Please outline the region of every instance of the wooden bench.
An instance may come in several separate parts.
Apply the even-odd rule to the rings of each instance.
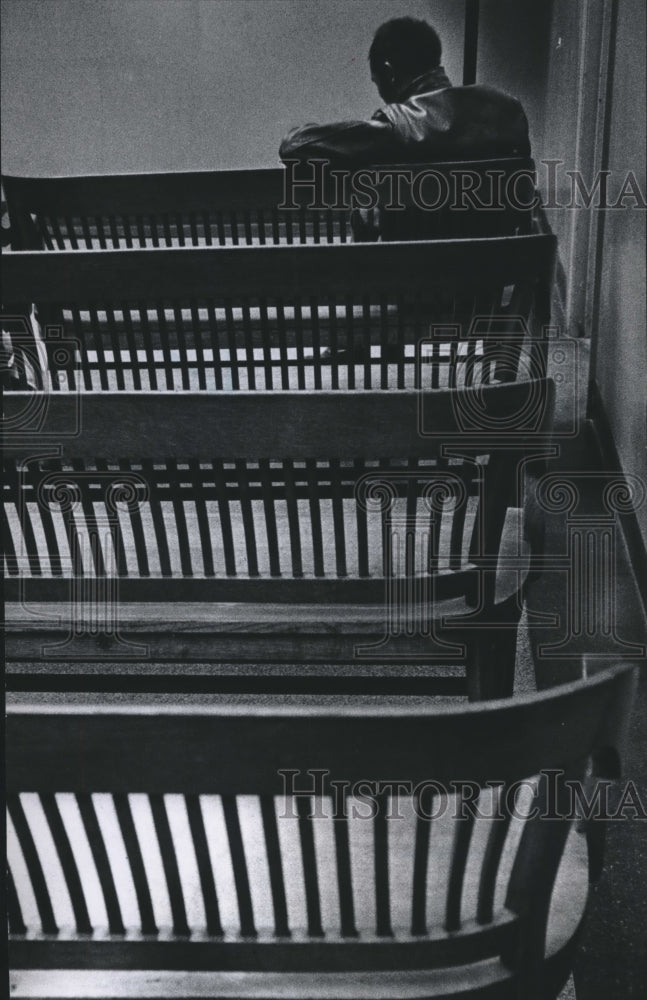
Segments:
[[[521,514],[527,463],[546,453],[551,438],[553,382],[519,382],[476,389],[380,392],[6,394],[5,490],[8,548],[8,656],[16,668],[10,686],[123,688],[131,660],[138,664],[126,682],[146,689],[295,690],[440,691],[480,698],[512,693],[517,627],[529,557]],[[313,664],[305,675],[285,665]]]
[[[545,368],[546,333],[556,245],[554,236],[545,234],[491,239],[332,246],[202,248],[8,254],[4,263],[5,307],[13,322],[22,317],[26,365],[43,370],[39,386],[50,391],[181,390],[438,388],[542,376]],[[42,364],[37,343],[43,341],[48,361]],[[33,303],[37,304],[37,319],[30,315]]]
[[[12,997],[214,997],[241,1000],[309,1000],[476,996],[512,1000],[555,999],[568,974],[587,900],[586,839],[572,828],[573,798],[567,782],[582,780],[589,756],[606,762],[606,775],[617,776],[617,758],[635,690],[635,668],[625,666],[591,679],[516,700],[464,707],[242,707],[10,706],[7,722],[10,954]]]
[[[37,178],[4,176],[3,181],[9,211],[12,249],[102,249],[214,245],[346,242],[352,240],[351,203],[360,208],[373,202],[387,213],[386,238],[395,238],[405,216],[412,222],[407,208],[422,206],[421,217],[430,220],[435,237],[496,235],[530,231],[534,183],[535,169],[532,159],[512,159],[367,167],[354,172],[356,180],[329,172],[322,160],[310,165],[265,169]],[[357,193],[361,184],[365,193]]]

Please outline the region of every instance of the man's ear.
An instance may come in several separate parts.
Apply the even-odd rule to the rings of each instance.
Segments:
[[[392,84],[395,82],[395,72],[391,63],[386,59],[383,64],[383,75],[386,80]]]

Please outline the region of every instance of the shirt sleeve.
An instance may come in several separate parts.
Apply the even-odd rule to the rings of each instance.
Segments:
[[[393,146],[393,125],[379,112],[371,121],[347,121],[326,125],[308,124],[292,130],[281,143],[279,153],[281,160],[317,158],[333,160],[337,162],[367,163],[378,162],[388,156]]]

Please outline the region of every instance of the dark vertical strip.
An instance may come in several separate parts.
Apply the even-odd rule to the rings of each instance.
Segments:
[[[393,936],[391,923],[389,877],[387,813],[388,795],[382,794],[375,797],[375,813],[373,821],[374,831],[374,865],[375,887],[376,917],[376,932],[378,936]]]
[[[190,242],[193,247],[198,247],[200,244],[197,216],[195,212],[189,212],[188,214],[190,234]]]
[[[587,398],[587,417],[592,418],[592,401],[595,397],[593,390],[598,373],[597,360],[600,332],[599,325],[602,289],[602,277],[605,264],[605,246],[607,210],[600,211],[598,222],[595,244],[593,287],[591,310],[593,333],[591,340],[591,353],[589,365],[589,390]],[[613,110],[614,85],[616,58],[619,0],[611,0],[611,5],[605,90],[603,105],[604,109],[600,164],[600,171],[608,170],[610,165],[611,137],[614,118]]]
[[[290,390],[288,349],[282,302],[276,307],[280,371],[281,375],[281,386],[282,390]],[[268,346],[268,351],[271,343],[269,333],[269,327],[267,313],[267,305],[265,300],[261,300],[260,304],[261,314],[262,334],[263,340]]]
[[[168,213],[164,212],[161,215],[161,221],[165,242],[167,247],[173,247],[173,238],[170,223],[170,219]]]
[[[478,47],[479,13],[480,4],[479,0],[465,0],[465,24],[463,70],[463,86],[470,85],[476,82]]]
[[[211,217],[209,213],[206,209],[202,214],[202,218],[203,224],[205,241],[207,246],[213,246]]]
[[[174,846],[163,795],[159,794],[151,794],[149,798],[167,885],[173,922],[173,931],[176,936],[189,937],[191,933],[187,920],[185,905]]]
[[[467,509],[467,485],[461,475],[459,483],[455,483],[458,495],[454,498],[452,510],[452,518],[450,538],[450,546],[449,569],[454,570],[460,570],[462,563],[463,544],[465,528],[465,520]],[[459,466],[451,466],[452,476],[459,477],[461,470]],[[461,489],[461,485],[465,486],[464,495]]]
[[[114,249],[120,249],[120,238],[118,232],[116,220],[115,216],[111,214],[108,217],[110,235]]]
[[[78,251],[79,247],[72,217],[66,215],[64,220],[68,239],[71,249]]]
[[[51,220],[52,229],[57,245],[57,249],[62,250],[68,249],[66,245],[63,233],[60,227],[58,218],[52,215]]]
[[[340,905],[340,926],[342,937],[358,937],[356,922],[353,893],[352,874],[348,822],[346,811],[347,798],[344,794],[340,801],[336,802],[335,813],[333,817],[333,829],[335,845],[338,890]]]
[[[308,934],[312,937],[324,937],[324,932],[322,924],[315,847],[311,816],[312,804],[310,797],[299,797],[297,801],[298,821],[302,856],[306,905],[308,929]]]
[[[182,316],[182,310],[179,303],[175,302],[173,308],[175,324],[176,341],[179,353],[179,363],[183,390],[190,390],[190,381],[188,351],[186,333]]]
[[[78,869],[67,833],[62,820],[56,798],[53,793],[41,793],[40,799],[61,865],[72,904],[77,932],[81,934],[91,934],[93,930],[90,920],[86,902]]]
[[[234,795],[223,795],[222,800],[223,811],[229,844],[240,918],[240,930],[242,936],[256,936],[247,865],[244,850],[236,799]]]
[[[219,245],[222,246],[226,245],[226,234],[224,220],[222,211],[217,210],[215,214],[215,222]]]
[[[445,920],[445,930],[449,933],[458,931],[461,927],[461,907],[463,886],[475,816],[461,792],[457,797],[458,814],[455,822],[455,826],[447,894]]]
[[[5,504],[4,502],[1,514],[2,520],[2,536],[3,548],[9,575],[14,576],[18,576],[20,571],[18,565],[17,556],[11,529],[6,514]]]
[[[260,796],[260,802],[271,887],[275,927],[275,936],[280,937],[286,937],[290,935],[283,869],[277,823],[273,798],[269,796]]]
[[[252,245],[254,237],[253,238],[252,217],[252,209],[245,209],[243,212],[243,221],[244,239],[246,245]]]
[[[322,375],[321,371],[322,365],[321,345],[319,321],[319,307],[317,297],[310,296],[311,331],[313,352],[314,378],[314,388],[318,390],[322,389]]]
[[[85,537],[87,541],[87,549],[88,557],[92,563],[86,566],[86,575],[106,576],[106,569],[98,521],[94,510],[93,495],[98,499],[104,500],[100,490],[92,490],[92,481],[88,477],[88,471],[92,476],[92,471],[86,469],[83,461],[74,460],[72,464],[74,471],[79,474],[76,483],[81,499],[81,509],[84,519]],[[73,518],[75,524],[77,519]]]
[[[270,568],[270,575],[276,577],[281,575],[279,544],[276,517],[276,513],[273,495],[272,476],[268,459],[260,459],[259,464],[261,487],[267,537]]]
[[[203,817],[198,795],[186,795],[185,799],[189,824],[194,847],[205,909],[207,933],[213,936],[222,936],[223,932],[216,890],[208,847]]]
[[[59,577],[63,576],[63,565],[52,513],[50,508],[44,500],[39,498],[39,508],[45,539],[46,548],[50,563],[51,574],[55,577]]]
[[[48,216],[37,214],[36,219],[37,223],[43,242],[44,248],[48,250],[53,250],[54,246],[51,235],[52,226],[47,223]]]
[[[310,513],[313,548],[314,574],[316,578],[325,576],[324,563],[323,536],[322,530],[321,511],[318,485],[317,464],[315,460],[306,460],[307,483]]]
[[[180,247],[185,247],[184,224],[184,220],[183,216],[179,213],[175,213],[175,223],[176,227],[177,241]]]
[[[406,347],[405,316],[405,301],[401,292],[398,291],[396,301],[396,330],[397,352],[397,389],[405,389],[405,369]],[[414,366],[418,354],[417,349],[417,345],[414,345]]]
[[[26,934],[27,930],[23,917],[11,870],[8,866],[7,871],[7,905],[9,928],[9,934],[16,936],[22,936]]]
[[[343,499],[342,482],[342,472],[339,460],[331,459],[329,463],[330,467],[332,502],[337,576],[342,577],[347,576],[347,568],[345,534]]]
[[[294,466],[290,460],[284,460],[282,465],[284,477],[285,493],[291,552],[292,574],[296,579],[303,576],[302,548],[301,544],[299,511],[296,492],[295,471]]]
[[[357,529],[358,573],[360,577],[369,577],[368,534],[368,520],[366,506],[355,496],[356,523]],[[363,460],[357,458],[354,463],[355,473],[355,483],[358,482],[365,470],[365,466]],[[357,494],[356,488],[354,493]]]
[[[427,818],[418,809],[417,813],[414,858],[411,926],[411,935],[426,935],[428,931],[426,914],[428,865],[429,847],[431,827],[431,820]]]
[[[154,248],[159,247],[159,240],[158,223],[157,219],[155,215],[149,215],[149,220],[152,242]]]
[[[306,364],[304,346],[303,317],[303,309],[300,297],[294,300],[294,312],[295,334],[297,366],[297,384],[299,390],[304,390],[306,386],[305,377]],[[277,311],[281,317],[279,321],[285,323],[284,314],[284,306],[282,300],[277,301]]]
[[[160,491],[158,484],[156,471],[151,461],[145,459],[142,463],[143,472],[149,486],[150,502],[150,509],[158,550],[161,573],[163,577],[171,577],[172,573],[166,528],[161,506]]]
[[[497,809],[491,822],[480,876],[476,919],[479,924],[485,924],[491,922],[493,918],[493,906],[499,867],[512,816],[511,810],[507,810],[501,815]],[[505,801],[504,786],[500,786],[499,795],[499,805]]]
[[[133,249],[133,235],[135,231],[134,227],[130,224],[130,217],[127,215],[122,215],[122,222],[125,240],[127,249]]]
[[[140,370],[140,364],[138,356],[137,347],[130,309],[125,302],[121,302],[121,307],[123,318],[126,342],[130,360],[130,367],[132,375],[134,390],[138,391],[142,389]]]
[[[204,496],[203,478],[199,460],[189,460],[192,484],[192,495],[197,519],[205,576],[214,576],[213,548],[206,506]]]
[[[216,390],[223,390],[223,361],[218,334],[218,326],[215,309],[215,304],[213,299],[208,299],[206,303],[209,333],[209,341],[212,354],[212,361]],[[230,371],[232,368],[232,364],[230,359]],[[205,364],[205,378],[206,376],[206,362]],[[202,382],[200,386],[202,389]]]
[[[24,494],[19,494],[17,498],[17,510],[22,528],[29,564],[31,576],[41,576],[42,572],[37,543],[33,526],[32,519]]]
[[[81,226],[86,249],[91,250],[93,249],[93,242],[92,235],[87,217],[85,215],[80,217]]]
[[[206,390],[207,386],[206,379],[206,368],[205,351],[202,336],[202,323],[200,317],[198,305],[196,300],[192,299],[190,303],[191,319],[191,331],[196,358],[196,365],[198,376],[198,386],[199,390]]]
[[[389,302],[387,294],[382,294],[379,301],[380,319],[380,347],[381,389],[389,389],[389,351],[390,353],[388,322],[388,306]]]
[[[313,241],[316,245],[322,243],[321,236],[321,212],[315,209],[311,211],[310,217],[311,221]]]
[[[364,368],[363,373],[364,381],[363,388],[368,389],[372,388],[371,349],[372,332],[371,327],[370,302],[369,296],[364,296],[362,300],[362,314],[363,356]]]
[[[222,460],[216,459],[213,464],[221,529],[223,544],[226,575],[231,576],[237,576],[233,535],[225,470]]]
[[[256,223],[258,240],[260,245],[266,245],[265,221],[263,209],[259,207],[257,210],[257,219]]]
[[[281,244],[280,221],[279,213],[277,209],[271,209],[271,232],[272,242],[275,246]]]
[[[78,341],[79,361],[83,375],[84,388],[89,391],[93,390],[92,369],[88,354],[88,346],[89,330],[82,320],[79,307],[71,303],[70,312],[73,334]],[[74,373],[74,366],[72,361],[67,370],[69,388],[73,390],[76,386],[76,379]],[[55,391],[59,386],[52,370],[53,387]],[[53,370],[55,364],[49,359]]]
[[[102,833],[99,825],[91,795],[84,793],[77,793],[76,797],[84,827],[95,864],[105,903],[108,917],[109,929],[112,934],[126,934],[112,872]]]
[[[105,236],[104,226],[102,217],[98,215],[94,216],[95,222],[100,249],[107,249],[107,244]]]
[[[233,307],[232,300],[228,298],[225,302],[226,330],[229,349],[231,370],[232,388],[235,390],[240,390],[239,373],[238,369],[239,365],[235,334],[236,328],[233,312]]]
[[[267,306],[267,302],[265,298],[260,298],[259,303],[261,348],[263,363],[265,383],[265,389],[269,390],[273,389],[273,372],[272,349],[272,342],[270,333]],[[283,377],[283,359],[282,352],[280,352],[280,361],[281,373]],[[282,384],[283,389],[289,388],[289,385]]]
[[[168,328],[165,311],[163,303],[159,301],[156,306],[156,312],[158,323],[159,334],[163,357],[166,380],[166,388],[170,390],[174,390],[174,368],[171,356]]]
[[[116,323],[114,311],[110,305],[105,306],[109,338],[113,355],[113,363],[115,368],[117,385],[117,390],[125,390],[124,369],[121,354],[121,348]]]
[[[155,935],[159,932],[155,921],[149,885],[143,861],[141,849],[132,816],[129,800],[127,794],[115,794],[113,798],[116,812],[131,872],[140,914],[142,934]]]
[[[184,470],[180,471],[178,467],[178,462],[174,459],[168,459],[167,464],[169,475],[169,482],[179,549],[181,573],[185,578],[193,576],[193,572],[191,560],[190,540],[184,505],[183,490],[181,479],[188,475]]]
[[[91,333],[92,339],[97,356],[96,362],[99,374],[101,387],[102,391],[108,391],[110,387],[108,379],[108,368],[103,341],[103,334],[105,329],[99,321],[97,307],[92,304],[89,309],[90,321],[90,330],[87,332]]]
[[[413,319],[413,342],[415,346],[414,381],[414,388],[419,389],[423,387],[422,371],[423,367],[422,358],[422,352],[420,348],[421,341],[424,335],[422,317],[422,299],[421,290],[418,286],[415,291],[412,309]]]
[[[139,310],[141,325],[140,330],[145,353],[145,357],[148,363],[148,370],[150,386],[150,390],[157,390],[158,386],[156,362],[153,340],[148,317],[148,309],[146,303],[140,303]]]
[[[336,309],[336,302],[334,296],[328,295],[328,302],[329,324],[329,333],[328,342],[331,361],[331,388],[335,390],[339,389],[339,350]]]
[[[345,306],[346,346],[348,360],[347,367],[348,389],[353,391],[356,387],[355,382],[355,337],[354,314],[354,305],[352,293],[346,297]]]
[[[235,464],[238,482],[238,496],[243,523],[249,576],[254,577],[259,576],[257,550],[254,519],[253,509],[249,493],[249,482],[250,472],[244,460],[237,460]]]
[[[108,526],[112,540],[117,576],[121,577],[128,576],[128,568],[120,520],[115,500],[111,498],[110,503],[106,498],[105,503]],[[108,473],[108,463],[104,460],[97,459],[96,463],[98,472],[103,473]],[[131,512],[136,506],[135,501],[127,505],[124,513],[129,515],[132,524]],[[119,480],[118,474],[114,473],[115,478],[114,482],[118,484]],[[107,486],[108,490],[115,484],[111,483]]]
[[[144,224],[143,216],[137,214],[135,217],[138,245],[141,248],[147,248],[147,241]]]
[[[236,211],[232,209],[230,216],[230,233],[231,241],[234,246],[237,246],[239,243],[238,220]]]
[[[134,501],[129,505],[128,512],[135,548],[139,577],[150,577],[150,569],[148,557],[146,540],[139,503]],[[118,466],[123,472],[130,472],[130,466],[128,462],[121,461]],[[118,533],[120,548],[123,549],[123,539],[120,527]],[[127,572],[126,559],[124,551],[124,576]]]
[[[18,795],[9,795],[7,799],[8,810],[15,829],[29,875],[40,918],[43,933],[57,935],[58,928],[55,920],[48,888],[45,879],[40,859],[20,799]]]
[[[418,525],[417,518],[418,486],[419,481],[417,475],[418,461],[415,457],[407,461],[406,496],[406,517],[405,536],[406,540],[405,551],[405,577],[412,582],[416,574],[416,567],[415,560],[418,535],[417,531]],[[413,583],[409,586],[413,587]]]

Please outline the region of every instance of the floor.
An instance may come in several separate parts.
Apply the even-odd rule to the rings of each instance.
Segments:
[[[601,877],[593,888],[574,978],[559,1000],[631,1000],[647,996],[647,897],[644,890],[647,879],[647,814],[608,824],[604,867]],[[538,689],[562,683],[627,658],[643,667],[627,745],[623,759],[623,779],[635,783],[641,805],[647,805],[647,676],[644,652],[639,648],[646,640],[645,614],[631,569],[624,538],[618,531],[616,560],[605,582],[615,599],[614,628],[610,636],[599,629],[557,650],[548,648],[564,640],[566,628],[536,621],[536,614],[559,615],[567,605],[567,576],[562,569],[546,572],[529,587],[527,600],[530,625],[529,632]],[[561,442],[560,453],[549,469],[579,489],[578,509],[569,513],[559,511],[547,517],[546,549],[551,553],[565,552],[568,533],[577,530],[572,514],[583,513],[604,533],[602,494],[608,479],[603,470],[592,429],[583,419],[576,435]],[[558,412],[558,430],[569,413]],[[584,478],[582,472],[593,473]]]

